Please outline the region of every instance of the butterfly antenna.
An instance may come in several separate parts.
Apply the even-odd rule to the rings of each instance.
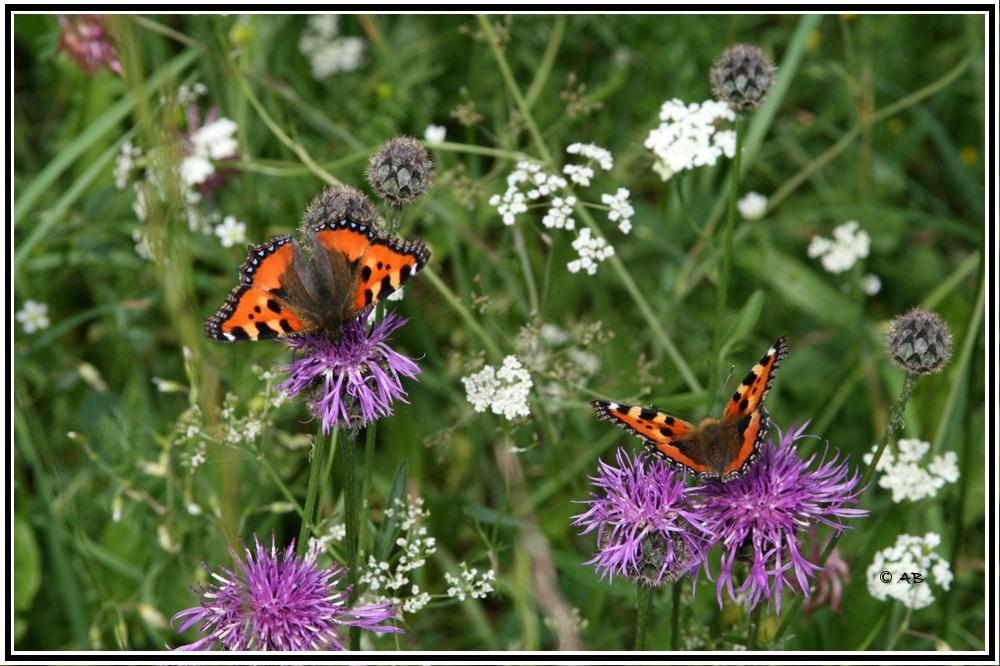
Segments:
[[[723,387],[727,389],[725,395],[728,395],[728,388],[733,378],[733,374],[735,370],[735,365],[731,364],[728,371],[727,375],[722,384]],[[713,398],[713,404],[712,402],[710,413],[714,414],[717,406],[718,396],[718,392]]]

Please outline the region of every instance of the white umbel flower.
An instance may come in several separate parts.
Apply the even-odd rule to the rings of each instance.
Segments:
[[[184,158],[180,167],[180,174],[184,183],[189,186],[194,186],[205,182],[216,170],[211,160],[225,160],[236,156],[240,146],[234,136],[238,126],[230,119],[222,117],[195,130],[190,139],[191,154]]]
[[[338,37],[339,27],[339,16],[335,14],[310,16],[299,43],[300,52],[309,60],[314,78],[323,80],[337,73],[354,71],[359,68],[363,61],[365,42],[359,37]]]
[[[468,596],[477,600],[484,598],[494,589],[493,584],[496,578],[496,573],[493,568],[481,573],[475,568],[469,568],[465,562],[460,562],[461,574],[456,576],[445,571],[445,580],[450,586],[447,591],[447,596],[464,602]]]
[[[628,234],[632,228],[631,219],[635,212],[629,201],[630,195],[630,191],[625,188],[618,188],[617,192],[613,195],[607,194],[602,194],[600,202],[611,207],[608,217],[611,222],[618,222],[619,229],[622,233]]]
[[[229,215],[224,218],[221,224],[215,226],[214,231],[215,235],[219,237],[222,246],[227,248],[246,242],[246,224],[237,220],[234,216]]]
[[[731,130],[719,130],[716,125],[720,121],[735,121],[735,114],[726,103],[713,100],[685,105],[680,99],[672,99],[662,105],[659,116],[661,124],[650,132],[644,144],[657,158],[657,164],[654,168],[664,180],[679,172],[697,167],[714,165],[720,157],[732,158],[735,154],[735,132]]]
[[[898,536],[895,545],[877,552],[866,573],[868,590],[872,596],[879,600],[896,599],[909,608],[916,610],[932,605],[934,598],[931,582],[945,590],[949,589],[953,576],[948,562],[934,551],[942,542],[938,534],[930,532],[921,537],[904,534]],[[924,582],[913,583],[913,573],[919,573]],[[909,577],[909,582],[903,578],[904,574]]]
[[[22,327],[26,333],[31,333],[48,328],[50,324],[47,314],[48,308],[47,304],[39,303],[29,299],[24,304],[21,310],[17,312],[16,319],[21,323]]]
[[[768,198],[764,195],[754,192],[749,192],[737,202],[737,207],[741,216],[747,220],[756,220],[763,217],[767,208]]]
[[[551,206],[542,220],[543,225],[547,228],[572,229],[575,227],[575,220],[571,217],[573,208],[576,202],[576,197],[572,196],[564,198],[560,197],[553,197],[551,200]]]
[[[611,153],[606,149],[591,143],[586,144],[582,143],[573,143],[566,148],[567,154],[581,155],[598,164],[600,168],[606,171],[610,171],[613,167],[613,158]]]
[[[595,274],[599,263],[605,260],[614,254],[614,249],[604,238],[593,236],[589,228],[583,228],[572,244],[573,249],[577,251],[578,258],[567,263],[567,269],[572,273],[576,273],[582,270],[591,275]]]
[[[533,385],[530,374],[515,356],[507,355],[499,369],[487,365],[478,372],[461,379],[465,388],[467,400],[472,404],[476,412],[484,412],[488,410],[509,420],[513,420],[519,416],[528,416],[530,412],[528,402],[531,389]]]
[[[892,501],[898,503],[934,497],[945,484],[957,482],[959,475],[956,452],[951,451],[934,457],[926,467],[922,466],[923,458],[930,449],[930,443],[916,439],[902,439],[897,442],[898,454],[889,449],[885,450],[876,467],[876,472],[880,472],[878,486],[892,491]],[[864,455],[862,460],[867,464],[871,464],[877,445],[870,452]]]
[[[870,247],[870,238],[866,231],[860,229],[858,221],[850,221],[840,225],[834,229],[832,239],[815,235],[811,240],[807,252],[808,256],[812,258],[820,258],[824,269],[831,273],[841,273],[848,270],[859,260],[868,256]]]
[[[445,141],[447,130],[445,126],[435,125],[431,124],[425,129],[424,136],[425,141],[429,144],[437,144]]]

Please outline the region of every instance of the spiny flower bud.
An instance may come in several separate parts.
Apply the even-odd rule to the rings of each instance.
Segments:
[[[715,97],[727,103],[734,111],[743,112],[754,109],[763,101],[773,82],[775,67],[758,47],[742,44],[737,44],[726,49],[713,66],[710,72],[710,77]]]
[[[916,307],[908,312],[893,319],[890,324],[887,340],[887,352],[891,359],[908,373],[927,374],[937,372],[947,364],[952,352],[952,335],[946,322],[936,313]]]
[[[420,142],[413,138],[402,136],[390,140],[383,144],[369,162],[367,173],[369,182],[379,195],[393,205],[405,205],[422,195],[430,186],[433,175],[433,165],[426,150]]]
[[[332,221],[348,220],[374,228],[380,227],[382,222],[369,198],[363,193],[351,186],[338,186],[328,188],[312,200],[304,214],[301,228],[305,235],[312,227],[323,222]]]

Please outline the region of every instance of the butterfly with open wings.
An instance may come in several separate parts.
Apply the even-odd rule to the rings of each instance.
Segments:
[[[781,337],[753,367],[743,380],[728,402],[721,419],[707,417],[697,426],[655,408],[648,408],[598,400],[591,403],[600,419],[610,421],[641,439],[674,466],[680,466],[703,478],[718,478],[725,481],[742,477],[759,456],[759,448],[771,426],[764,402],[781,361],[788,353],[785,337]]]
[[[400,288],[428,262],[431,253],[422,240],[407,241],[379,232],[370,225],[341,218],[310,225],[306,234],[307,254],[297,240],[288,235],[278,236],[262,244],[249,246],[247,258],[239,269],[239,284],[232,289],[222,306],[204,323],[207,336],[222,342],[253,341],[299,335],[321,331],[336,332],[347,321]]]

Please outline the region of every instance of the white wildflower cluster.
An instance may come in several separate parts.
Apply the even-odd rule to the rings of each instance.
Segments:
[[[599,372],[601,366],[600,359],[586,348],[594,339],[588,327],[575,326],[572,333],[551,322],[527,324],[520,329],[514,339],[513,344],[519,359],[536,376],[544,375],[547,380],[539,385],[540,394],[553,401],[552,407],[558,409],[562,401],[568,398],[566,388],[582,383]]]
[[[860,229],[858,221],[849,221],[835,228],[833,232],[833,239],[815,235],[811,240],[807,252],[810,258],[820,258],[824,269],[831,273],[841,273],[848,270],[859,260],[869,256],[870,238],[866,231]]]
[[[876,466],[876,471],[881,473],[878,486],[891,490],[893,502],[900,503],[907,500],[914,501],[935,496],[938,490],[948,483],[956,483],[960,474],[957,464],[957,454],[951,451],[933,457],[926,467],[921,466],[922,460],[930,448],[930,443],[916,439],[900,439],[898,443],[898,455],[887,448]],[[870,464],[877,449],[877,444],[871,451],[863,456],[864,464]]]
[[[17,312],[16,318],[21,324],[25,332],[30,334],[49,327],[50,323],[48,316],[48,308],[47,304],[37,302],[30,299],[24,302],[21,310]]]
[[[189,188],[203,183],[216,173],[214,162],[236,157],[239,149],[239,144],[235,137],[238,125],[228,118],[221,117],[198,128],[191,135],[189,143],[189,153],[182,161],[180,167],[180,177]]]
[[[156,149],[146,152],[129,142],[123,144],[114,168],[115,184],[120,189],[127,189],[130,179],[135,196],[132,208],[139,222],[144,222],[157,204],[164,205],[172,199],[170,188],[176,186],[179,190],[178,195],[183,204],[189,230],[193,232],[217,236],[225,248],[245,241],[245,225],[234,218],[230,221],[217,210],[207,210],[204,205],[205,198],[200,190],[217,186],[211,179],[218,174],[216,162],[230,160],[238,156],[239,144],[236,138],[237,124],[227,117],[213,118],[215,112],[210,112],[208,116],[211,120],[199,126],[188,126],[186,137],[179,138],[184,156],[168,182],[163,182],[162,171],[152,167],[163,160],[163,152]],[[199,97],[207,93],[207,88],[199,82],[178,87],[175,102],[188,109],[189,123],[197,122],[198,114],[194,105]],[[141,227],[131,231],[136,253],[144,259],[155,259],[158,253],[145,230]],[[165,105],[168,101],[165,96],[161,101]]]
[[[548,174],[539,163],[520,160],[507,178],[507,188],[503,194],[494,194],[489,200],[490,205],[495,206],[505,225],[513,225],[519,215],[528,211],[530,206],[545,206],[543,199],[548,199],[546,212],[542,219],[543,226],[550,229],[576,230],[576,222],[572,215],[580,200],[568,189],[571,183],[585,187],[590,185],[595,174],[595,166],[606,171],[613,169],[613,157],[609,151],[595,144],[573,143],[566,148],[567,154],[587,158],[586,164],[565,164],[561,175]],[[594,274],[599,262],[614,254],[613,248],[605,239],[595,237],[591,229],[581,229],[572,245],[579,257],[567,263],[567,269],[574,273],[584,270],[589,274]],[[615,194],[602,194],[601,203],[609,208],[608,219],[617,223],[621,233],[629,233],[632,227],[631,219],[635,212],[629,200],[630,191],[619,187]]]
[[[528,400],[533,383],[529,373],[515,356],[507,355],[504,360],[500,369],[487,365],[478,372],[462,378],[462,382],[465,388],[467,400],[472,404],[476,412],[485,412],[488,408],[495,414],[503,416],[510,421],[519,416],[526,416],[530,414]]]
[[[877,552],[866,573],[868,590],[872,596],[879,600],[896,599],[909,608],[916,610],[929,606],[934,600],[933,590],[930,583],[931,579],[944,590],[948,590],[953,579],[949,563],[934,551],[942,541],[938,534],[930,532],[921,537],[904,534],[898,536],[895,545]],[[923,582],[914,583],[914,574],[919,575]]]
[[[142,150],[138,146],[134,146],[130,141],[126,141],[122,145],[114,167],[115,184],[119,190],[123,190],[127,187],[129,178],[132,171],[138,167],[137,163],[141,158],[143,154]]]
[[[480,574],[476,568],[469,569],[465,562],[460,563],[461,575],[454,575],[447,572],[444,575],[449,587],[446,593],[448,597],[463,601],[468,597],[475,599],[485,598],[494,589],[493,584],[496,579],[496,573],[492,568]]]
[[[246,224],[237,220],[234,216],[229,215],[225,217],[219,225],[215,226],[214,231],[215,235],[218,236],[223,247],[232,247],[246,242]]]
[[[609,221],[618,223],[619,229],[622,233],[627,234],[632,230],[631,218],[635,212],[629,201],[630,195],[630,191],[625,188],[618,188],[617,192],[613,195],[607,194],[602,194],[601,199],[602,203],[609,206],[611,210],[608,214]]]
[[[261,410],[254,409],[252,405],[248,407],[246,415],[241,417],[236,413],[239,402],[237,396],[232,393],[227,393],[223,401],[220,417],[222,436],[222,441],[226,444],[233,446],[240,446],[254,443],[271,424],[267,411],[267,407]]]
[[[367,586],[368,593],[378,602],[391,602],[408,613],[414,613],[422,609],[431,599],[430,594],[421,590],[417,584],[411,582],[412,572],[424,566],[427,558],[436,551],[436,539],[427,535],[427,528],[421,524],[430,514],[423,507],[423,498],[415,497],[406,502],[396,499],[393,507],[387,508],[384,513],[386,519],[394,517],[398,520],[400,535],[395,542],[400,550],[395,562],[378,560],[370,555],[365,569],[358,581]]]
[[[735,113],[726,103],[713,100],[685,105],[680,99],[675,99],[664,102],[659,113],[660,125],[651,130],[644,143],[645,147],[653,152],[658,159],[654,167],[664,181],[680,171],[714,165],[720,157],[734,158],[735,154],[735,132],[731,130],[721,130],[717,128],[718,121],[735,121]]]
[[[346,537],[346,525],[343,523],[332,523],[324,529],[316,536],[310,537],[308,544],[308,548],[309,552],[324,551],[331,543],[343,541]]]
[[[445,141],[447,130],[445,126],[431,124],[426,127],[424,134],[424,140],[429,144],[438,144]]]
[[[749,192],[737,202],[737,208],[741,216],[747,220],[756,220],[763,217],[767,209],[768,197],[756,192]]]
[[[353,36],[339,36],[339,15],[335,14],[311,15],[299,42],[300,52],[309,60],[314,78],[323,80],[336,73],[353,71],[359,68],[363,60],[365,48],[365,43],[362,38]]]
[[[582,270],[591,275],[596,274],[597,264],[614,255],[614,249],[604,238],[593,236],[589,228],[583,228],[571,245],[578,255],[578,259],[568,262],[567,267],[571,273],[576,273]]]

